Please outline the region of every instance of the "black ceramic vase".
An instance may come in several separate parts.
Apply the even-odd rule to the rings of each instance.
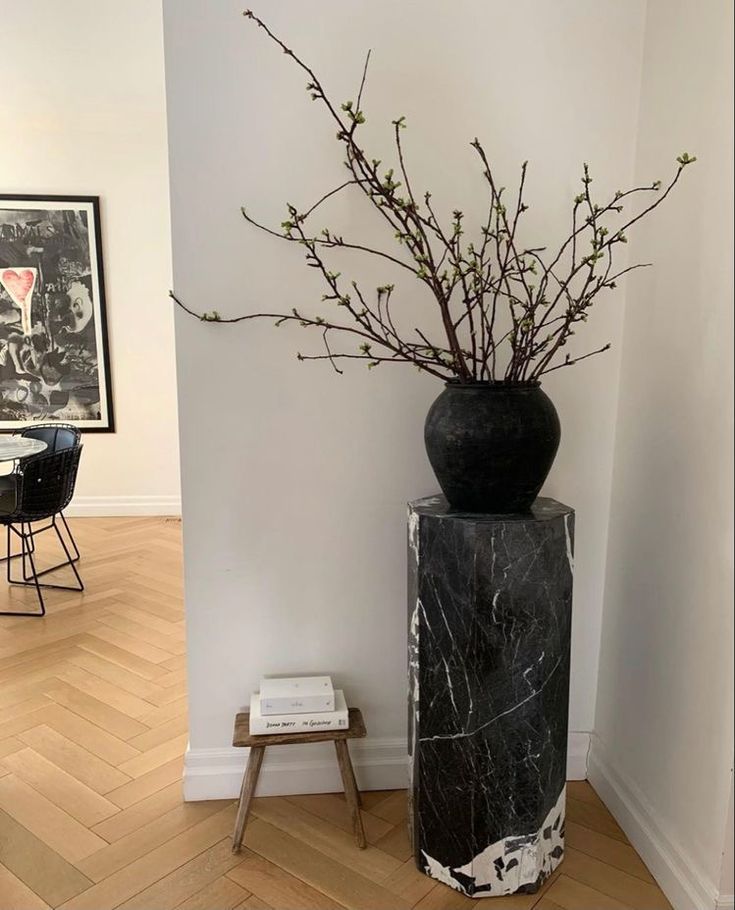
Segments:
[[[452,508],[469,512],[503,514],[527,511],[535,499],[552,465],[560,440],[560,424],[554,405],[537,383],[479,382],[464,383],[449,382],[429,410],[425,425],[425,442],[429,460],[445,496]]]

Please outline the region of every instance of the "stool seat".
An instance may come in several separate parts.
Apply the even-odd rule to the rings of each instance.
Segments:
[[[242,784],[233,837],[232,852],[236,854],[240,851],[252,799],[254,795],[266,747],[271,746],[328,742],[333,742],[344,787],[346,801],[351,813],[353,830],[358,846],[364,850],[366,842],[360,809],[361,802],[348,749],[347,740],[366,737],[366,730],[361,711],[356,708],[348,708],[349,723],[347,728],[315,731],[310,733],[281,733],[254,735],[250,733],[250,712],[241,712],[236,715],[232,742],[234,747],[248,747],[250,750]]]

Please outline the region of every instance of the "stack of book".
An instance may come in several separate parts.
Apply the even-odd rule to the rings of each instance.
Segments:
[[[307,733],[325,730],[347,729],[349,725],[348,712],[343,690],[334,690],[330,676],[261,679],[260,691],[252,694],[250,705],[250,735],[262,735],[284,733]]]

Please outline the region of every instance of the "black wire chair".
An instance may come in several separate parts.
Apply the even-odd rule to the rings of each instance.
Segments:
[[[81,445],[81,431],[76,427],[70,424],[58,423],[49,423],[45,424],[36,424],[25,428],[13,434],[42,441],[47,444],[46,454]],[[59,517],[63,525],[74,553],[74,562],[79,561],[80,553],[70,527],[63,512],[59,512]],[[34,546],[33,540],[29,543]]]
[[[35,587],[40,606],[40,612],[1,611],[0,615],[29,616],[44,616],[46,612],[42,588],[53,588],[62,590],[83,591],[84,585],[75,564],[78,558],[73,556],[58,526],[57,518],[68,505],[73,495],[82,445],[74,445],[55,452],[45,453],[25,459],[14,474],[6,476],[3,497],[7,502],[10,484],[14,485],[15,503],[11,511],[0,512],[0,524],[5,524],[7,529],[7,579],[10,584]],[[51,529],[55,531],[66,558],[58,564],[39,572],[36,566],[34,536]],[[67,566],[73,570],[77,585],[42,583],[39,579],[51,572]],[[13,535],[21,540],[21,553],[22,579],[13,578],[11,568],[13,559],[12,544]],[[33,522],[49,522],[41,528],[32,528]]]

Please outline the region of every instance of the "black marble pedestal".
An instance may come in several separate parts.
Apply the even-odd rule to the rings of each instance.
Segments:
[[[420,870],[469,896],[478,897],[535,891],[563,859],[573,552],[573,510],[551,499],[537,498],[530,514],[494,516],[452,512],[443,497],[435,496],[409,504],[409,673],[410,831],[415,861]]]

